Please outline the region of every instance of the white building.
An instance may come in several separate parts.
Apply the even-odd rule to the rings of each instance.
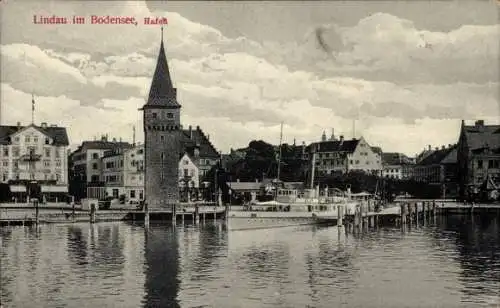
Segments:
[[[26,199],[26,188],[25,183],[29,181],[37,181],[41,186],[41,191],[44,197],[49,197],[62,194],[67,194],[68,190],[68,166],[67,151],[69,144],[66,128],[43,123],[39,126],[34,125],[22,126],[19,121],[16,126],[0,126],[0,181],[3,183],[9,183],[11,192],[18,194],[17,198]]]
[[[335,173],[346,173],[353,170],[360,170],[369,173],[380,175],[382,170],[381,154],[368,144],[364,138],[345,140],[341,135],[338,140],[333,136],[327,141],[324,133],[321,142],[313,143],[308,146],[309,158],[312,159],[314,154],[315,168],[315,175],[320,176],[324,176],[331,175]]]

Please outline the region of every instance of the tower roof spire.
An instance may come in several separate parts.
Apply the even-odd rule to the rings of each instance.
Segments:
[[[160,48],[155,71],[152,80],[148,98],[146,106],[168,107],[173,108],[179,108],[180,106],[177,101],[176,88],[174,88],[172,82],[166,57],[164,44],[163,37],[163,26],[161,26],[161,41]]]

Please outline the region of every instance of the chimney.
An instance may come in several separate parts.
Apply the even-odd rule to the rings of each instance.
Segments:
[[[112,138],[112,141],[115,142],[117,141],[116,138]]]
[[[431,145],[428,145],[428,151],[431,151],[432,150]]]
[[[484,125],[484,120],[478,120],[475,122],[475,126],[478,127],[483,127]]]
[[[41,125],[42,128],[46,128],[47,127],[47,123],[46,122],[42,122]]]
[[[122,142],[122,138],[120,136],[119,140],[120,144]]]
[[[447,148],[443,145],[441,149],[444,150]]]
[[[200,128],[198,125],[196,128],[199,132]]]
[[[18,121],[17,123],[17,127],[20,128],[21,126],[21,122]]]
[[[105,135],[101,135],[101,141],[106,141],[107,139]]]
[[[435,147],[435,151],[438,151],[439,149],[439,147]]]
[[[189,138],[192,139],[193,138],[192,133],[192,127],[190,124],[188,128],[189,134]]]
[[[344,140],[344,136],[342,135],[340,135],[339,139],[342,144]]]
[[[448,148],[451,148],[452,146],[452,144],[448,144]]]
[[[105,141],[108,141],[108,134],[105,134]]]
[[[334,128],[332,128],[331,136],[330,140],[333,141],[335,141]]]
[[[327,140],[325,131],[324,130],[321,137],[321,141],[323,142]]]

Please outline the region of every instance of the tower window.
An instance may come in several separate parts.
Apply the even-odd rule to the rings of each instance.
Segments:
[[[173,114],[174,113],[167,113],[167,118],[172,119],[174,117]]]
[[[157,118],[157,113],[152,113],[152,117],[154,118]]]

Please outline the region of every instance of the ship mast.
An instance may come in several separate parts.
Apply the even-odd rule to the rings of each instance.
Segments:
[[[277,177],[277,181],[281,180],[280,179],[280,169],[281,163],[282,149],[282,145],[283,127],[283,122],[281,122],[280,138],[279,149],[278,162]]]

